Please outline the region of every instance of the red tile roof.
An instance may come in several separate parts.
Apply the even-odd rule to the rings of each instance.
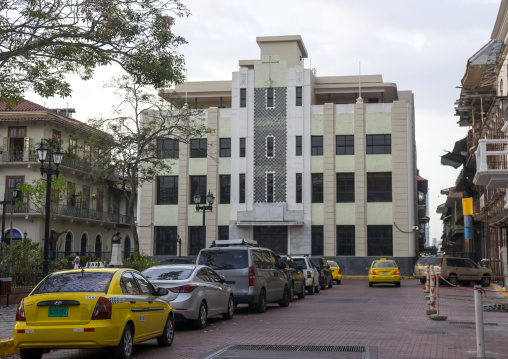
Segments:
[[[30,101],[24,99],[20,104],[11,109],[7,109],[6,107],[6,103],[1,101],[0,106],[0,111],[45,111],[50,110],[47,108]]]

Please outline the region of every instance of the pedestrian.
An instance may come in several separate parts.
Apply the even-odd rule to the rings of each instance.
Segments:
[[[75,252],[75,257],[73,261],[72,262],[72,263],[74,267],[72,268],[76,269],[79,269],[80,267],[80,260],[79,256],[77,252]]]

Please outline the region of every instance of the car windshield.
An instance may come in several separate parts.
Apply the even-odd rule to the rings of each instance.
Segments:
[[[109,285],[114,273],[108,272],[93,272],[81,271],[83,272],[63,273],[53,274],[46,278],[36,289],[33,294],[55,293],[76,292],[107,292]]]
[[[328,262],[328,265],[331,267],[338,267],[337,263],[333,262]]]
[[[392,261],[375,261],[372,267],[375,268],[396,268],[396,266],[394,262]]]
[[[321,261],[319,258],[310,258],[312,262],[314,265],[315,266],[318,268],[320,268],[322,266]]]
[[[294,262],[298,265],[296,266],[302,266],[304,268],[308,267],[307,266],[305,262],[305,259],[303,258],[294,258]]]
[[[415,265],[421,265],[425,263],[429,257],[423,257],[419,258],[417,262],[416,261]]]
[[[161,264],[194,264],[194,261],[190,259],[184,258],[172,258],[161,261]]]
[[[191,275],[193,273],[194,269],[171,267],[173,268],[152,268],[146,269],[143,273],[148,279],[153,280],[181,280],[188,279]]]
[[[248,250],[242,249],[223,249],[219,250],[202,250],[199,255],[198,264],[205,265],[210,267],[215,270],[219,270],[242,269],[248,267]]]
[[[425,265],[429,265],[433,266],[436,265],[440,265],[441,261],[444,258],[442,257],[430,257],[425,263]]]

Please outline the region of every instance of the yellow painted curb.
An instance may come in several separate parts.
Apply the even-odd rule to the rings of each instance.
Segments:
[[[6,338],[8,339],[4,339],[0,340],[0,358],[7,357],[17,354],[19,354],[19,350],[18,348],[14,346],[14,342],[13,338]]]
[[[342,279],[361,279],[368,280],[368,276],[343,276]],[[409,279],[415,279],[412,277],[408,276],[404,276],[400,278],[404,280]]]
[[[503,296],[508,297],[508,293],[503,289],[504,288],[496,284],[491,283],[490,285],[496,290],[500,292]]]

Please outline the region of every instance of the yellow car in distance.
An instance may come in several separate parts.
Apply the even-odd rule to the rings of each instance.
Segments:
[[[382,258],[379,260],[375,260],[372,264],[368,274],[369,282],[369,287],[373,287],[373,284],[380,283],[393,283],[396,287],[400,287],[400,282],[401,278],[400,271],[395,261],[391,260],[387,260],[386,258]]]
[[[337,281],[336,282],[336,284],[340,285],[341,283],[342,275],[341,270],[339,266],[335,261],[327,260],[327,262],[332,272],[333,280]]]
[[[120,359],[131,359],[134,344],[155,338],[160,346],[171,346],[174,336],[174,314],[169,304],[160,297],[169,293],[165,288],[156,289],[140,272],[131,269],[115,268],[101,268],[91,269],[83,268],[52,273],[42,280],[27,297],[21,300],[16,315],[16,321],[13,331],[14,343],[20,350],[21,359],[39,359],[51,349],[70,348],[90,348],[113,347],[113,357]]]

